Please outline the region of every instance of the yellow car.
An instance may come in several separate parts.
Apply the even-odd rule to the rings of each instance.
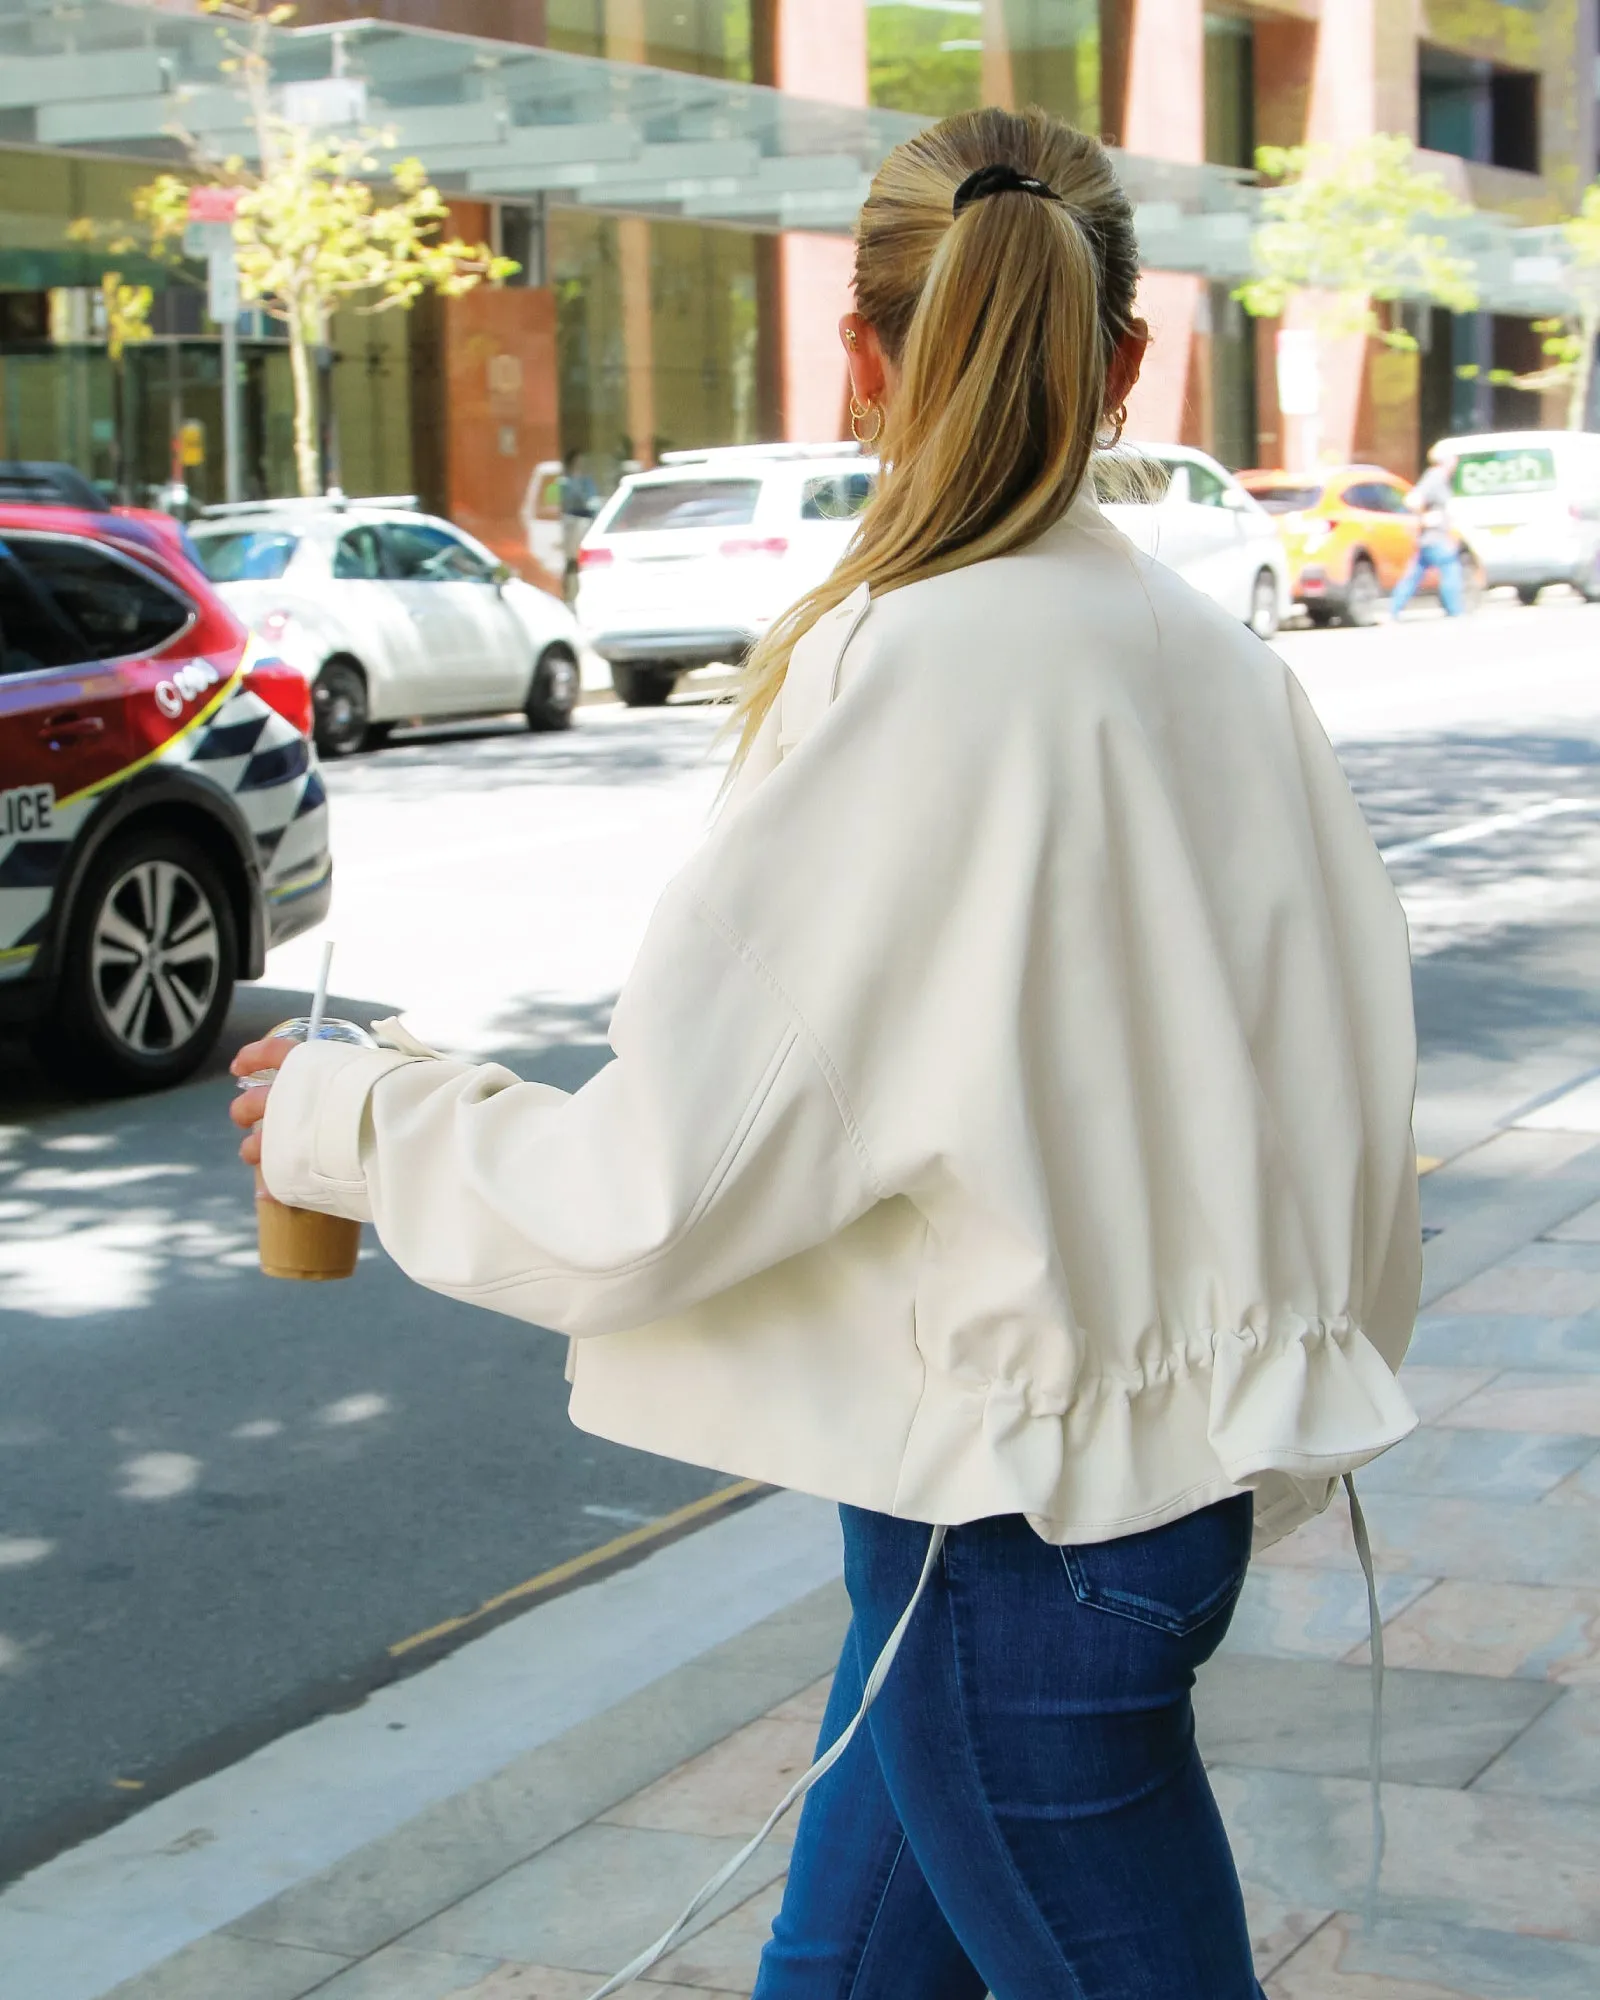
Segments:
[[[1407,483],[1376,466],[1354,465],[1302,473],[1272,470],[1243,471],[1238,480],[1274,518],[1289,560],[1291,595],[1315,625],[1338,620],[1354,625],[1373,624],[1385,599],[1413,560],[1418,540],[1418,519],[1406,506]]]

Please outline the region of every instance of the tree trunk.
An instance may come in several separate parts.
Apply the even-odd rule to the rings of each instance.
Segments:
[[[304,497],[319,497],[321,490],[318,439],[316,380],[309,343],[301,315],[291,312],[287,321],[294,400],[294,448],[299,492]]]
[[[1582,432],[1586,427],[1596,339],[1600,336],[1600,311],[1584,311],[1579,317],[1579,334],[1581,349],[1574,366],[1569,398],[1567,429]]]

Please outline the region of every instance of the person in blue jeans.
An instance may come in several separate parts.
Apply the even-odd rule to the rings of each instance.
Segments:
[[[1120,534],[1095,503],[1092,461],[1120,435],[1146,346],[1132,208],[1100,143],[1042,112],[984,109],[919,130],[881,163],[861,213],[843,341],[855,435],[878,459],[877,486],[838,562],[755,642],[742,679],[743,733],[718,823],[662,897],[609,1029],[615,1057],[576,1092],[435,1054],[391,1023],[378,1049],[267,1041],[235,1056],[244,1156],[276,1201],[370,1222],[404,1272],[452,1297],[567,1336],[572,1421],[597,1436],[840,1503],[852,1615],[816,1763],[774,1810],[807,1800],[757,2000],[1260,2000],[1234,1862],[1195,1744],[1190,1684],[1226,1634],[1251,1554],[1328,1507],[1340,1480],[1416,1427],[1397,1377],[1421,1287],[1412,986],[1404,910],[1326,735],[1289,669],[1244,624]],[[637,1983],[733,1879],[758,1834],[592,2000]]]
[[[1195,1673],[1226,1634],[1250,1556],[1253,1503],[1245,1493],[1149,1531],[1078,1547],[1049,1545],[1019,1516],[990,1518],[947,1530],[939,1563],[876,1703],[844,1756],[805,1799],[782,1908],[763,1957],[752,2000],[978,2000],[989,1993],[1022,2000],[1260,2000],[1242,1898],[1226,1835],[1195,1744],[1191,1691]],[[916,1586],[928,1535],[923,1525],[844,1506],[846,1582],[854,1614],[820,1734],[819,1749],[835,1741],[859,1706],[865,1677]]]
[[[1449,515],[1454,458],[1439,455],[1411,493],[1406,503],[1422,517],[1417,550],[1410,565],[1397,583],[1390,599],[1390,617],[1397,618],[1416,593],[1429,569],[1437,571],[1440,601],[1448,617],[1460,616],[1464,609],[1464,582],[1459,539],[1452,526]]]

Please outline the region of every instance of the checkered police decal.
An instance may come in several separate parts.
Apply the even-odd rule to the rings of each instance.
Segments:
[[[179,734],[155,754],[108,781],[56,803],[53,796],[23,800],[20,793],[51,794],[47,785],[0,792],[0,981],[27,971],[45,933],[52,896],[75,839],[103,796],[135,768],[182,765],[233,797],[255,837],[269,908],[318,886],[327,873],[327,797],[305,738],[256,695],[238,685],[197,726]]]

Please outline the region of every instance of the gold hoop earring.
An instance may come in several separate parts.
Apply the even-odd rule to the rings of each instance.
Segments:
[[[851,430],[856,441],[866,447],[876,443],[882,432],[884,419],[882,409],[873,403],[860,404],[852,392],[850,399]],[[877,419],[870,434],[865,434],[860,426],[868,416],[873,416]]]
[[[1109,413],[1112,424],[1112,430],[1106,448],[1113,448],[1120,442],[1128,416],[1127,406],[1124,400],[1115,410]]]

